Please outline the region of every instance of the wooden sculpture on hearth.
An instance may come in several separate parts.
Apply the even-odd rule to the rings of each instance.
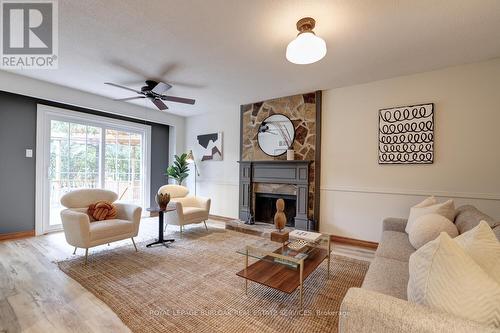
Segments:
[[[278,229],[281,233],[281,230],[285,227],[287,220],[287,218],[284,212],[285,204],[284,200],[280,198],[276,202],[276,213],[274,217],[274,222],[276,229]]]

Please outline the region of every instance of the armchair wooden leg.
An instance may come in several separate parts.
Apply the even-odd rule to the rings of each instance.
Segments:
[[[182,235],[183,229],[182,225],[178,226],[180,227],[180,236],[182,239]]]
[[[205,226],[206,230],[208,230],[207,223],[206,225],[206,221],[203,221]]]
[[[74,250],[73,255],[75,255],[77,250],[77,247],[75,247]]]
[[[138,252],[137,247],[135,243],[134,238],[131,238],[132,241],[136,252]]]
[[[168,225],[169,224],[165,223],[164,230],[162,231],[166,232],[167,230]]]
[[[85,265],[87,265],[88,261],[88,248],[86,248],[85,253]]]

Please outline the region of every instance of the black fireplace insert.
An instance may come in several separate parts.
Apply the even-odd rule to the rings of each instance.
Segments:
[[[270,223],[274,223],[274,216],[276,212],[276,201],[281,198],[285,201],[285,208],[284,212],[287,218],[287,226],[291,227],[295,227],[296,203],[296,196],[294,195],[277,194],[267,193],[255,193],[255,220],[258,222]]]

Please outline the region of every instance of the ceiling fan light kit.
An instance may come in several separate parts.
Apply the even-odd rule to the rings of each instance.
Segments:
[[[299,20],[296,25],[299,32],[296,38],[289,43],[286,50],[286,56],[287,60],[295,64],[310,64],[321,60],[327,53],[326,43],[323,39],[315,35],[313,30],[316,22],[313,18],[306,17]]]

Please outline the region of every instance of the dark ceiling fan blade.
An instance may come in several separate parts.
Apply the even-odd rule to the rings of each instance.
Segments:
[[[125,101],[137,99],[143,99],[147,97],[144,96],[134,96],[136,97],[131,97],[125,98],[113,99],[116,101]]]
[[[190,83],[178,81],[169,81],[171,80],[167,81],[173,86],[177,86],[182,87],[196,89],[201,89],[206,87],[206,85],[200,84]]]
[[[138,79],[134,80],[130,80],[122,81],[123,84],[127,86],[143,86],[144,84],[144,80]]]
[[[173,71],[180,66],[176,63],[167,63],[161,68],[159,74],[159,78],[163,78]]]
[[[118,59],[111,59],[110,62],[113,65],[121,68],[126,70],[127,71],[136,75],[143,79],[149,77],[148,73],[146,73],[141,69],[123,61]]]
[[[171,96],[162,96],[162,100],[164,100],[174,102],[187,104],[191,104],[191,105],[195,104],[195,100],[186,98]]]
[[[131,88],[116,84],[115,83],[105,82],[105,84],[113,86],[124,89],[135,92],[139,94],[141,94],[143,93],[139,91]]]
[[[159,99],[151,99],[151,100],[159,110],[164,110],[168,109],[167,105],[166,105]]]
[[[158,82],[158,83],[152,90],[152,92],[161,95],[163,94],[172,87],[170,84],[163,82]]]
[[[117,59],[111,59],[110,63],[127,71],[137,76],[142,79],[128,81],[127,84],[139,84],[144,83],[144,79],[148,78],[154,80],[158,82],[164,81],[164,77],[169,73],[173,71],[178,67],[178,63],[170,63],[166,64],[161,68],[159,73],[157,76],[153,76],[148,73],[140,68],[133,65],[124,61]]]

